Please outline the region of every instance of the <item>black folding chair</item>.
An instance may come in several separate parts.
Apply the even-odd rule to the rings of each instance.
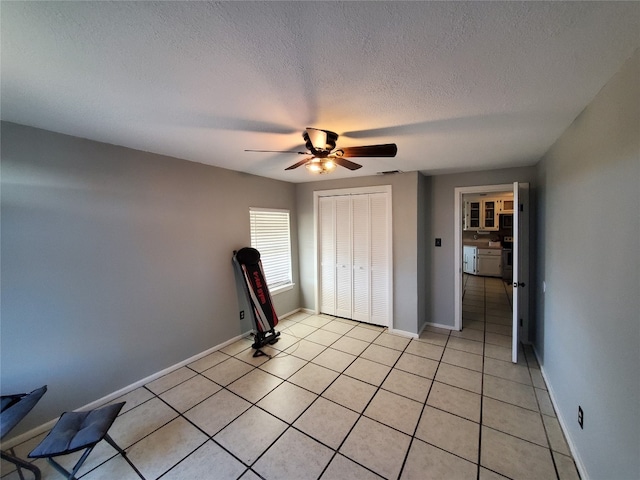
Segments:
[[[28,454],[29,458],[45,458],[55,469],[69,480],[75,480],[75,476],[95,446],[103,439],[119,452],[134,470],[142,477],[139,472],[126,455],[125,451],[119,447],[107,433],[125,403],[121,402],[89,411],[73,412],[64,412],[50,432],[35,449]],[[76,452],[84,449],[83,454],[74,466],[71,471],[68,471],[52,458]]]
[[[0,441],[30,412],[47,390],[47,386],[45,385],[27,394],[26,393],[1,396],[0,399]],[[38,467],[33,464],[19,458],[15,454],[14,450],[11,448],[7,450],[0,450],[0,454],[1,458],[16,465],[20,479],[24,480],[21,469],[25,469],[31,471],[34,475],[36,480],[40,480],[41,473]]]

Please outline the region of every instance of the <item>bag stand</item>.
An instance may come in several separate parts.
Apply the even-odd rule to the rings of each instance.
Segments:
[[[279,340],[280,332],[275,330],[278,320],[266,282],[259,251],[250,247],[245,247],[233,253],[233,261],[242,273],[245,293],[252,307],[251,309],[256,330],[252,347],[255,351],[252,357],[269,356],[260,349],[268,344],[273,345]]]

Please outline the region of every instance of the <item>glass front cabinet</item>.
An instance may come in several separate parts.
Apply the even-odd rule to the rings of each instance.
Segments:
[[[483,230],[495,231],[499,230],[499,221],[497,203],[496,199],[476,200],[464,201],[464,222],[463,229],[472,231]]]
[[[477,201],[469,201],[464,203],[464,230],[476,230],[480,229],[481,219],[481,202]]]
[[[484,230],[499,230],[497,212],[495,200],[482,200],[483,211],[482,218]]]

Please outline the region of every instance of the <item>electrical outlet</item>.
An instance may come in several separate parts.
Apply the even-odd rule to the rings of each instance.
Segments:
[[[441,247],[441,238],[435,238],[435,246],[437,247]]]
[[[245,313],[243,309],[241,312],[240,310],[240,318],[241,320],[245,318]]]
[[[581,406],[578,406],[578,422],[581,429],[583,429],[584,414],[582,409]]]

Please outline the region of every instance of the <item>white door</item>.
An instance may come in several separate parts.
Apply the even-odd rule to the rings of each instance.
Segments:
[[[514,238],[513,247],[513,297],[512,360],[516,364],[518,360],[518,347],[522,337],[526,339],[528,327],[529,270],[529,183],[514,182],[514,193],[513,234]]]
[[[351,216],[351,200],[349,196],[342,196],[340,197],[335,197],[335,228],[336,232],[335,239],[336,261],[336,302],[335,315],[340,317],[351,318],[352,310],[352,249]]]
[[[337,263],[336,259],[335,236],[335,203],[331,197],[323,197],[318,199],[318,232],[319,244],[321,245],[319,258],[320,276],[319,274],[320,310],[321,311],[331,315],[335,315],[336,296],[335,292],[336,284],[336,267]]]
[[[391,310],[391,268],[390,193],[371,193],[348,195],[324,196],[318,198],[319,294],[319,312],[384,326],[390,326]]]
[[[353,272],[352,293],[352,319],[359,321],[370,322],[370,316],[370,240],[371,236],[370,231],[370,220],[369,195],[356,195],[352,197],[352,250],[353,254],[352,263]]]
[[[391,247],[390,211],[389,194],[377,193],[369,195],[370,207],[370,295],[371,314],[369,322],[373,324],[391,327],[391,259],[390,255]]]

